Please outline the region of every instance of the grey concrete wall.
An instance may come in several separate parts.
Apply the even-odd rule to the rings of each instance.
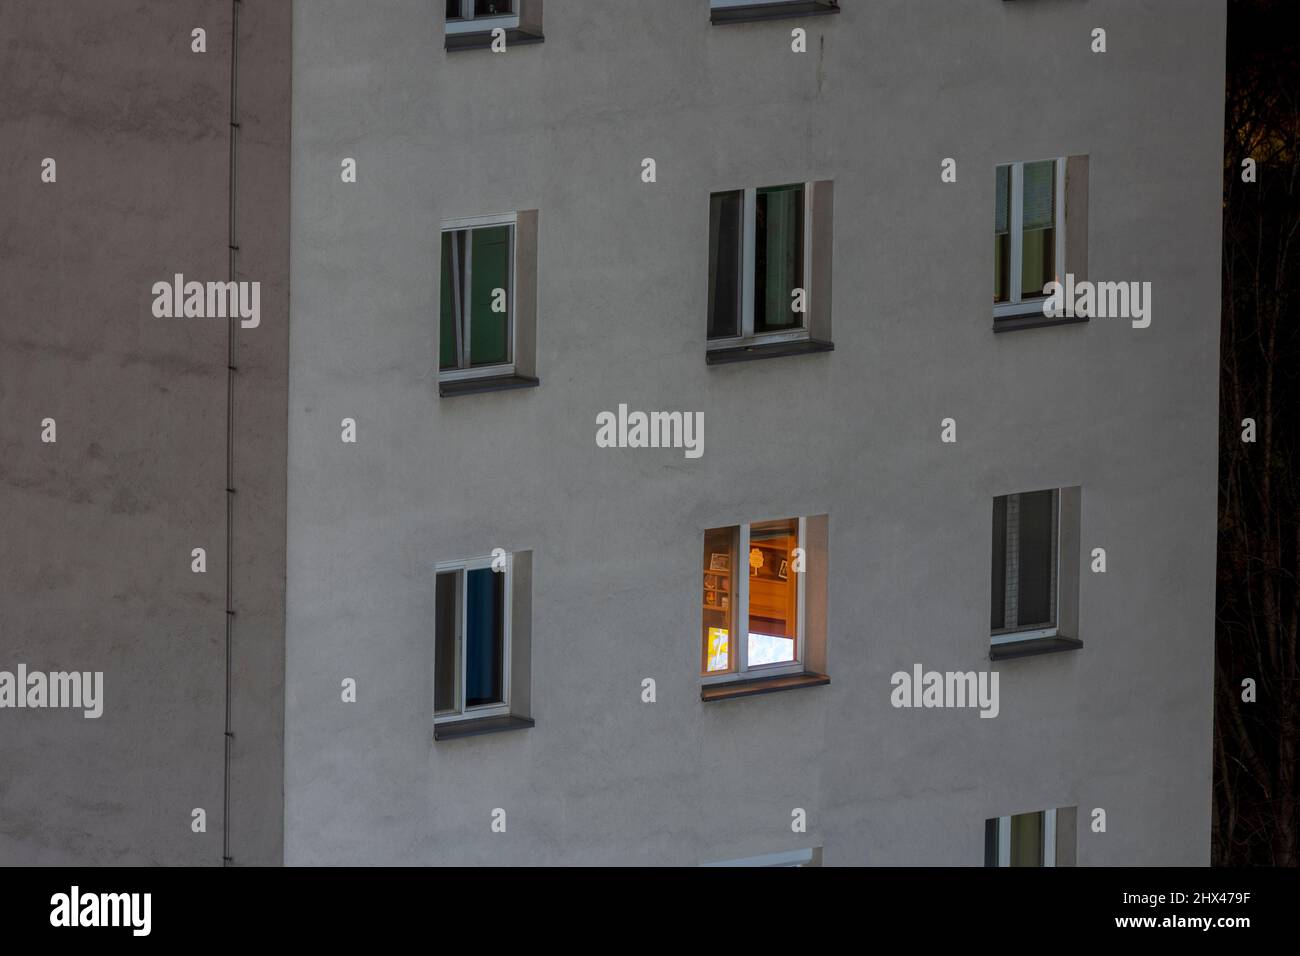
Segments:
[[[289,451],[285,853],[289,863],[693,864],[824,843],[826,864],[981,864],[985,818],[1047,807],[1079,806],[1079,864],[1208,863],[1221,140],[1224,2],[873,0],[809,21],[710,27],[705,0],[546,4],[545,43],[500,54],[443,52],[439,4],[418,0],[294,3],[291,399]],[[699,567],[703,529],[746,520],[829,513],[829,686],[717,704],[698,701]],[[819,178],[834,180],[833,353],[713,368],[703,362],[709,191]],[[991,497],[1011,491],[1081,485],[1083,548],[1106,547],[1110,571],[1080,580],[1080,651],[1001,664],[1001,715],[889,707],[890,673],[918,662],[942,670],[987,668]],[[1062,155],[1089,156],[1089,278],[1153,282],[1155,318],[1145,331],[1113,320],[1002,335],[990,331],[990,239],[995,163]],[[440,400],[435,385],[438,222],[447,217],[539,209],[538,389]],[[499,547],[533,550],[531,730],[434,744],[431,719],[433,563]],[[623,402],[634,408],[705,411],[705,456],[690,462],[679,451],[597,449],[594,416]],[[809,53],[788,51],[793,25],[808,27]],[[940,159],[958,159],[958,183],[940,184]],[[1107,834],[1086,830],[1092,807],[1107,809]],[[940,444],[939,421],[956,417],[958,444]],[[340,183],[339,161],[358,158],[359,182]],[[358,444],[339,442],[341,418],[358,420]],[[1108,53],[1089,52],[1092,27],[1108,29]],[[657,678],[658,703],[640,703],[640,680]],[[808,810],[808,834],[790,833],[793,807]],[[658,184],[638,178],[645,156],[658,160]],[[488,829],[494,807],[508,810],[507,834]],[[342,678],[358,680],[358,702],[340,702]]]
[[[104,671],[104,713],[97,721],[66,710],[0,710],[0,863],[221,864],[223,853],[226,680],[227,323],[219,319],[158,319],[151,314],[151,284],[180,272],[192,280],[226,279],[228,270],[232,2],[225,0],[140,4],[125,0],[13,1],[0,5],[0,180],[0,285],[5,299],[0,353],[0,669]],[[287,320],[288,7],[260,0],[244,4],[245,142],[240,172],[244,278],[263,280],[261,327],[236,341],[237,475],[248,491],[235,508],[235,601],[248,615],[237,630],[232,684],[237,739],[232,766],[233,852],[264,863],[280,861],[283,606],[283,522]],[[191,573],[191,548],[207,548],[207,574]],[[57,183],[40,182],[42,158],[57,159]],[[57,444],[42,444],[40,422],[57,420]],[[207,810],[207,833],[191,832],[191,809]],[[207,30],[207,53],[191,52],[193,28]]]

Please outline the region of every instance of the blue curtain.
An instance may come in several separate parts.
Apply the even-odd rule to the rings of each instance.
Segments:
[[[467,594],[465,611],[466,705],[471,706],[501,702],[503,695],[503,646],[504,574],[487,569],[478,569],[467,572]]]

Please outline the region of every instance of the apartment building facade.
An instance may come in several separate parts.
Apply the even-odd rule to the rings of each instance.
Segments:
[[[13,312],[0,326],[0,766],[0,864],[1007,865],[1207,864],[1209,857],[1224,0],[382,0],[9,1],[1,9],[5,197],[0,223],[0,276]],[[152,288],[174,279],[260,282],[260,321],[156,313]],[[102,673],[99,717],[46,706],[13,674]]]
[[[1203,864],[1208,861],[1219,230],[1224,3],[979,0],[760,4],[700,0],[518,3],[295,3],[285,719],[285,861],[292,864],[709,864],[728,860],[923,865]],[[937,706],[895,675],[997,674],[997,710]],[[1044,286],[1125,282],[1093,316],[1044,316]]]

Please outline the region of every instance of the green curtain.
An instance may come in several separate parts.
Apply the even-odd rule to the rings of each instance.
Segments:
[[[503,364],[509,361],[509,306],[511,294],[511,226],[503,225],[476,229],[471,232],[472,257],[471,262],[472,284],[470,303],[471,313],[470,366]],[[492,307],[497,289],[504,290],[505,311],[495,312]]]
[[[755,332],[762,332],[796,328],[802,325],[802,315],[792,310],[792,291],[803,286],[803,185],[790,185],[758,189],[756,217]]]

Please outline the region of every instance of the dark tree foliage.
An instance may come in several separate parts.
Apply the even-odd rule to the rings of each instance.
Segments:
[[[1300,550],[1300,483],[1297,479],[1298,358],[1297,295],[1300,279],[1300,32],[1296,26],[1295,0],[1229,0],[1226,92],[1220,410],[1220,462],[1214,765],[1213,859],[1216,864],[1295,866],[1300,859],[1300,781],[1297,777],[1297,748],[1300,744],[1300,670],[1297,665],[1297,555]],[[1243,159],[1256,160],[1256,182],[1243,182]],[[1256,702],[1243,702],[1243,681],[1250,677],[1256,684]],[[1243,419],[1255,420],[1255,442],[1243,441]]]

